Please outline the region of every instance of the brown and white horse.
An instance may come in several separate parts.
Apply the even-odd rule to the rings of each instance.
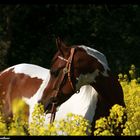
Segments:
[[[52,122],[54,118],[58,119],[65,114],[71,112],[81,114],[82,110],[85,118],[86,117],[94,124],[97,119],[104,116],[107,116],[111,107],[115,104],[121,105],[125,107],[123,96],[123,92],[121,87],[117,79],[112,75],[105,56],[97,50],[87,47],[83,45],[78,45],[69,47],[65,45],[60,38],[57,38],[56,43],[58,48],[58,52],[57,52],[52,60],[52,64],[50,70],[35,65],[29,64],[22,64],[16,65],[5,70],[0,73],[0,100],[3,105],[4,106],[2,110],[6,118],[12,115],[11,102],[16,98],[23,98],[30,107],[30,112],[32,112],[35,103],[40,102],[44,105],[45,110],[48,110],[48,115],[50,111],[51,118]]]
[[[51,118],[52,122],[55,117],[55,115],[57,107],[59,106],[67,100],[72,98],[74,93],[75,93],[80,90],[81,87],[85,85],[91,85],[94,90],[95,91],[90,90],[94,95],[94,99],[95,104],[94,105],[88,113],[90,114],[90,112],[95,111],[94,117],[93,121],[93,125],[94,127],[95,120],[99,119],[100,117],[107,116],[109,115],[109,111],[114,104],[118,104],[124,107],[125,107],[123,92],[120,84],[118,81],[117,77],[114,77],[111,72],[107,61],[105,55],[100,52],[94,49],[87,47],[83,45],[77,45],[69,47],[59,38],[56,41],[56,43],[58,48],[58,52],[57,52],[52,60],[50,71],[50,79],[46,88],[40,101],[44,106],[46,110],[50,110],[51,114],[53,114]],[[79,100],[78,101],[78,96],[74,103],[73,101],[70,107],[70,105],[64,110],[69,110],[69,108],[76,108],[80,104],[78,103],[83,101]],[[85,92],[80,91],[85,94],[87,96],[91,93],[85,91]],[[84,101],[83,103],[83,107],[81,104],[81,112],[84,107]],[[97,101],[96,99],[97,96]],[[90,99],[89,97],[88,100]]]

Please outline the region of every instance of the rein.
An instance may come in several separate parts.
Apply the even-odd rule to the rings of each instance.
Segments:
[[[57,97],[58,94],[61,86],[65,77],[66,73],[68,76],[68,80],[73,90],[74,91],[75,91],[74,86],[73,86],[70,74],[71,70],[71,66],[75,50],[75,48],[71,48],[70,55],[71,56],[67,59],[64,58],[60,56],[57,57],[62,60],[67,62],[65,68],[63,69],[63,73],[61,77],[60,82],[59,82],[57,87],[55,91],[56,91],[56,95],[55,93],[54,98]],[[57,102],[53,101],[55,102],[52,102],[51,113],[50,123],[52,124],[54,122],[56,111],[56,106]]]

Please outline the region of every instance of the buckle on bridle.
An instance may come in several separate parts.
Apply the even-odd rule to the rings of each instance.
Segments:
[[[68,73],[68,68],[66,66],[63,70],[64,75],[65,74]]]

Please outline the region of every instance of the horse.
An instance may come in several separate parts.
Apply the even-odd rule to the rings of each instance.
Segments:
[[[58,37],[56,40],[56,43],[58,50],[54,56],[51,63],[50,74],[50,79],[47,86],[44,91],[42,96],[38,103],[40,103],[44,105],[44,109],[51,113],[51,117],[50,122],[53,122],[55,118],[57,108],[66,101],[70,98],[71,98],[73,94],[78,93],[78,92],[82,86],[87,85],[91,85],[94,90],[94,92],[97,98],[96,105],[93,106],[93,112],[95,109],[95,113],[93,117],[92,125],[94,128],[95,124],[95,121],[100,118],[103,117],[107,117],[112,106],[116,104],[118,104],[124,107],[125,107],[124,97],[122,88],[117,78],[112,73],[109,67],[108,62],[105,55],[102,53],[92,48],[88,47],[84,45],[76,45],[70,46],[66,44],[63,40]],[[77,106],[78,102],[73,102],[72,107],[74,108]],[[85,92],[84,94],[90,94]]]
[[[3,105],[2,111],[6,117],[4,118],[9,118],[9,116],[12,116],[12,110],[11,106],[12,102],[15,98],[21,98],[28,104],[30,108],[30,112],[32,112],[34,104],[38,102],[43,104],[46,112],[47,109],[48,115],[50,112],[50,122],[53,122],[53,120],[61,117],[63,110],[67,110],[71,107],[72,108],[77,108],[77,112],[79,106],[77,105],[83,100],[83,95],[88,98],[89,101],[92,97],[92,105],[87,102],[89,108],[90,105],[90,112],[94,112],[91,119],[93,126],[98,118],[109,115],[109,111],[111,107],[115,104],[121,105],[125,107],[123,92],[121,86],[118,81],[116,77],[113,76],[108,65],[105,55],[98,51],[89,47],[82,45],[77,45],[69,46],[64,43],[60,38],[56,38],[56,43],[58,50],[52,59],[51,66],[50,70],[36,65],[30,64],[19,64],[6,69],[0,73],[0,98]],[[86,104],[85,100],[81,106],[83,108]],[[60,110],[58,112],[57,110],[59,106]]]
[[[24,63],[20,64],[18,64],[13,66],[6,69],[0,73],[0,84],[1,86],[0,91],[1,103],[3,106],[2,111],[5,118],[6,122],[10,122],[9,117],[12,118],[12,103],[16,98],[21,99],[23,99],[29,107],[28,109],[29,123],[33,122],[32,121],[32,113],[34,109],[35,104],[39,101],[43,93],[43,92],[47,85],[50,77],[50,70],[36,65]],[[97,103],[96,102],[96,98],[94,94],[94,89],[86,85],[82,86],[80,90],[80,94],[75,94],[66,102],[61,105],[59,111],[58,111],[56,116],[56,120],[58,120],[65,117],[67,113],[71,112],[72,113],[78,113],[78,114],[83,116],[91,122],[92,122],[92,116],[94,116],[93,104]],[[77,108],[70,108],[71,104],[75,101],[80,100],[78,99],[82,100],[78,103],[81,105],[77,105]],[[91,106],[92,108],[92,112],[88,117],[88,111],[90,112],[89,106]],[[48,123],[49,119],[48,116],[50,115],[46,115],[46,123],[44,124]],[[89,92],[88,96],[84,96],[87,95],[83,93],[88,92]],[[81,101],[84,102],[84,107],[82,106]],[[66,106],[68,108],[70,109],[66,109]]]

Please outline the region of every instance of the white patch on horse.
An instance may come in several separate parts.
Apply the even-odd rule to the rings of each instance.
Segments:
[[[95,78],[99,75],[99,70],[97,69],[92,73],[82,74],[78,77],[80,78],[77,78],[78,82],[76,85],[76,90],[78,91],[80,88],[81,87],[84,85],[87,85],[93,83],[91,82],[96,82]]]
[[[93,120],[93,118],[95,114],[96,105],[98,100],[97,95],[98,97],[98,93],[97,92],[92,86],[88,85],[85,85],[80,88],[80,91],[77,95],[76,93],[72,95],[69,99],[62,104],[60,106],[56,113],[55,120],[60,121],[58,120],[65,119],[68,113],[72,113],[74,114],[81,115],[86,119],[90,121],[90,124]],[[51,114],[50,113],[46,115],[45,124],[48,124],[49,123]]]
[[[45,74],[46,75],[46,79],[44,80],[40,86],[40,87],[36,93],[34,94],[35,95],[30,98],[22,97],[22,98],[25,102],[25,103],[29,105],[29,124],[32,120],[32,112],[34,111],[34,107],[35,105],[41,98],[45,89],[46,88],[50,78],[50,72],[47,68]]]
[[[33,64],[29,64],[23,63],[22,64],[18,64],[8,68],[4,70],[1,74],[12,69],[13,69],[13,72],[18,73],[24,74],[30,76],[32,78],[38,77],[36,78],[44,80],[47,78],[46,72],[47,74],[47,69]]]
[[[105,70],[102,74],[105,76],[108,76],[107,70],[110,70],[110,68],[109,68],[107,60],[105,55],[102,53],[94,49],[83,45],[80,45],[77,47],[82,48],[87,52],[87,54],[97,59],[99,63],[101,63],[103,66]]]
[[[48,77],[46,75],[47,69],[44,68],[36,65],[30,64],[19,64],[21,65],[17,65],[14,70],[15,74],[16,73],[24,72],[24,74],[29,75],[31,78],[38,77],[36,78],[44,80]]]

